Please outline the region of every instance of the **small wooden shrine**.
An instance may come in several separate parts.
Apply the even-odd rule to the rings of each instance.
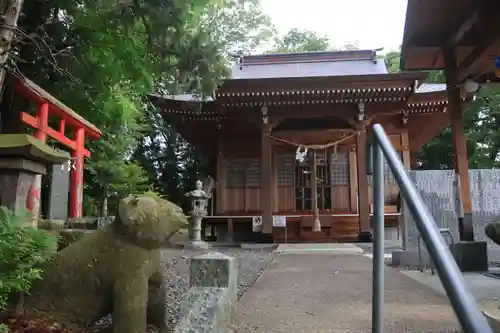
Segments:
[[[463,216],[459,217],[461,239],[467,241],[473,241],[472,207],[468,174],[468,163],[466,141],[462,126],[462,107],[460,89],[466,89],[473,94],[479,88],[479,84],[500,83],[500,13],[497,0],[408,0],[405,29],[402,46],[401,70],[443,70],[446,77],[446,84],[447,98],[449,102],[448,122],[451,126],[453,141],[454,168],[460,185],[460,197],[463,210]]]
[[[367,135],[373,123],[382,123],[407,168],[411,168],[412,162],[411,152],[416,151],[449,124],[445,86],[437,84],[425,84],[426,73],[414,72],[388,74],[384,61],[379,59],[374,50],[359,50],[311,53],[245,56],[233,67],[231,75],[218,89],[210,100],[200,100],[193,96],[152,96],[152,102],[161,109],[166,120],[182,135],[208,157],[214,168],[213,176],[216,180],[215,209],[205,220],[205,225],[216,225],[220,237],[238,241],[255,241],[267,238],[277,242],[318,242],[371,240],[371,180],[365,174],[365,150]],[[396,225],[400,214],[398,210],[399,191],[388,168],[386,168],[386,225]]]

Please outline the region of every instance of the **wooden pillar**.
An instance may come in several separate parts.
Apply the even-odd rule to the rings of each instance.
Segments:
[[[356,153],[357,163],[358,197],[358,210],[360,222],[360,237],[365,238],[371,238],[369,214],[369,203],[368,182],[366,172],[366,146],[367,142],[366,131],[364,130],[359,132],[356,137]]]
[[[409,137],[408,136],[408,129],[406,128],[406,124],[404,118],[403,121],[403,127],[401,130],[401,157],[406,170],[411,170],[410,141]]]
[[[415,169],[419,169],[419,165],[418,162],[417,157],[414,152],[413,155],[410,151],[410,166],[412,170]]]
[[[213,215],[222,214],[226,211],[226,170],[225,159],[222,152],[221,146],[221,142],[219,140],[218,144],[217,165],[216,167],[217,171],[216,170],[217,175],[216,184],[216,214]]]
[[[278,180],[278,174],[276,150],[275,151],[274,146],[273,144],[271,148],[272,160],[272,183],[271,187],[272,189],[273,209],[273,213],[278,213],[279,211],[279,201]]]
[[[263,231],[264,234],[272,234],[272,218],[273,208],[272,183],[272,155],[271,138],[270,136],[272,128],[269,124],[264,123],[262,127],[261,140],[261,184],[260,205],[262,213]]]
[[[84,147],[85,133],[84,128],[79,128],[74,131],[74,136],[76,144],[76,150],[72,152],[72,157],[74,161],[74,167],[72,167],[71,175],[70,196],[70,218],[82,218],[83,206],[82,207],[83,199],[83,182],[84,160]]]
[[[401,156],[403,164],[406,170],[412,170],[412,162],[408,130],[408,126],[409,118],[407,114],[402,116],[402,120],[400,137],[401,145]],[[398,226],[397,224],[398,238],[402,235],[402,246],[405,251],[408,246],[408,224],[409,216],[405,209],[405,204],[400,192],[398,198],[398,212],[402,214],[398,216]]]
[[[313,149],[311,154],[312,158],[311,173],[311,200],[313,212],[313,231],[317,232],[321,231],[321,225],[319,217],[318,201],[317,180],[317,160],[316,151]]]
[[[228,223],[227,228],[228,226],[228,237],[227,241],[231,243],[234,242],[234,222],[232,218],[228,218],[227,223]]]
[[[474,241],[472,214],[472,207],[470,193],[470,188],[468,170],[468,159],[466,141],[462,125],[462,107],[461,94],[458,80],[457,63],[455,51],[453,47],[443,47],[443,53],[445,64],[445,72],[448,96],[448,110],[450,118],[452,133],[453,159],[454,167],[460,186],[460,200],[463,210],[463,217],[459,217],[459,227],[461,240],[466,241]]]
[[[358,197],[357,190],[358,186],[357,161],[356,163],[357,156],[356,151],[356,147],[350,147],[349,150],[348,163],[349,161],[349,182],[350,204],[350,211],[353,213],[358,213]]]
[[[37,226],[40,213],[40,207],[42,180],[42,175],[37,174],[34,178],[33,184],[32,184],[28,193],[27,202],[27,209],[32,212],[33,218],[33,226]],[[46,137],[47,139],[46,130],[48,126],[49,107],[49,103],[42,103],[39,107],[37,115],[37,129],[34,134],[34,137],[46,144]]]

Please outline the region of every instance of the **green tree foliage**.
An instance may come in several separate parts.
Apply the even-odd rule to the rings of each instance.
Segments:
[[[149,93],[169,94],[190,92],[209,97],[224,77],[232,60],[230,55],[247,53],[274,35],[270,19],[262,13],[258,4],[251,1],[221,0],[142,0],[104,1],[82,0],[33,0],[25,3],[10,62],[11,70],[22,72],[102,130],[104,137],[87,145],[93,157],[85,163],[85,214],[97,214],[96,203],[105,204],[109,196],[118,196],[158,186],[165,192],[182,192],[180,160],[194,149],[180,149],[187,144],[159,116],[151,117],[144,110],[152,111],[146,99]],[[12,113],[24,109],[27,104],[6,92],[2,101]]]
[[[469,162],[469,167],[474,168],[491,168],[499,166],[500,138],[497,129],[500,122],[499,114],[500,100],[500,89],[493,86],[483,86],[476,95],[474,100],[464,105],[463,120],[463,126],[467,141],[467,146]],[[452,169],[453,165],[451,128],[448,127],[439,134],[428,142],[417,154],[417,158],[424,169]],[[389,72],[395,73],[399,71],[400,55],[400,51],[386,53],[384,58]],[[426,81],[436,83],[445,83],[445,77],[443,71],[431,71]]]
[[[209,37],[204,44],[211,47],[207,52],[220,55],[220,60],[203,60],[215,68],[220,68],[219,72],[215,71],[199,76],[197,80],[203,82],[211,82],[208,89],[198,89],[200,84],[190,86],[170,84],[157,87],[157,93],[161,95],[191,93],[211,96],[215,90],[215,86],[227,75],[227,71],[237,56],[247,54],[260,45],[269,41],[274,31],[269,18],[262,13],[257,3],[246,1],[223,0],[215,1],[204,9],[198,26],[206,30]],[[182,205],[185,201],[184,193],[194,188],[195,182],[199,179],[203,180],[210,172],[206,159],[190,143],[185,141],[164,119],[158,110],[149,105],[143,114],[142,123],[145,127],[133,157],[146,171],[154,189],[167,197],[172,201]]]
[[[331,49],[329,39],[325,36],[319,36],[315,31],[296,29],[297,28],[289,30],[284,36],[277,36],[274,40],[274,45],[272,49],[267,52],[270,53],[292,53],[309,52],[326,51]]]

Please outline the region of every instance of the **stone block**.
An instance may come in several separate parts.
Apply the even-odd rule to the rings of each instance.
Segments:
[[[488,260],[487,243],[483,241],[475,241],[473,242],[461,241],[450,245],[450,250],[458,266],[462,272],[473,272],[488,271]]]
[[[209,244],[203,241],[202,241],[191,240],[184,244],[183,243],[183,247],[187,249],[199,249],[204,250],[209,248],[210,247]]]
[[[196,256],[191,259],[190,270],[190,287],[197,287],[220,288],[228,288],[231,300],[236,300],[238,284],[238,276],[236,259],[221,253],[216,252],[212,252],[197,256]]]
[[[233,306],[237,296],[237,271],[236,260],[232,257],[220,253],[212,252],[191,258],[190,273],[190,287],[182,299],[180,310],[180,320],[176,326],[174,333],[204,332],[209,333],[228,333],[233,332]]]
[[[64,220],[68,218],[68,204],[70,181],[69,168],[60,164],[58,164],[51,167],[50,179],[48,207],[47,218],[50,219]]]
[[[415,267],[419,265],[418,252],[414,251],[397,250],[392,252],[392,266],[396,267],[405,266],[413,266]],[[424,255],[422,252],[422,256],[424,257]]]
[[[29,191],[35,179],[35,174],[23,172],[8,172],[2,171],[0,174],[0,205],[4,206],[17,214],[21,214],[26,212],[26,204]]]

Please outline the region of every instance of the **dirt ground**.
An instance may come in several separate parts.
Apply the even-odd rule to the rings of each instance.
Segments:
[[[244,294],[236,308],[236,316],[239,333],[304,333],[338,333],[345,332],[358,333],[371,332],[372,260],[361,255],[323,254],[280,254],[252,287]],[[437,295],[432,291],[402,274],[395,269],[387,267],[385,273],[386,290],[385,295],[385,332],[399,333],[404,332],[460,332],[460,327],[447,299]]]

